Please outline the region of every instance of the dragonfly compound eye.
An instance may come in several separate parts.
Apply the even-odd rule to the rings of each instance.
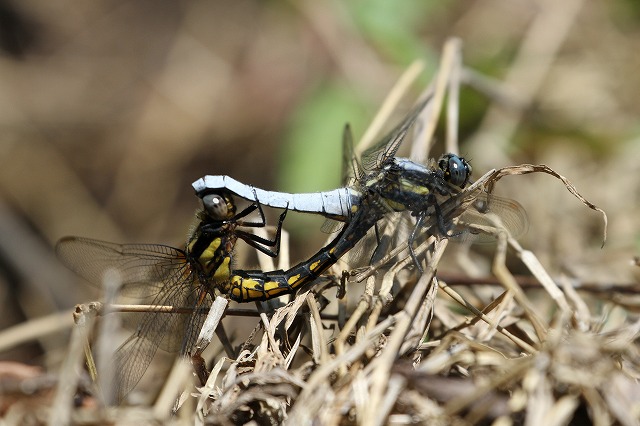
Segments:
[[[222,196],[215,194],[208,194],[202,198],[203,203],[205,210],[212,218],[217,219],[226,219],[228,215],[228,207],[226,201]]]
[[[439,166],[444,172],[445,179],[453,185],[463,188],[468,182],[471,172],[471,167],[465,159],[454,154],[447,154],[440,159]]]

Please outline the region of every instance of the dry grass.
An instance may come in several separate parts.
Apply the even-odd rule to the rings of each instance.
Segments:
[[[139,95],[146,100],[133,109],[105,102],[116,87],[127,90],[126,78],[116,75],[93,93],[112,110],[101,109],[68,87],[69,99],[45,115],[36,98],[25,97],[18,111],[4,104],[2,192],[5,207],[0,211],[5,265],[10,265],[7,283],[31,284],[31,290],[5,291],[4,308],[28,317],[0,333],[0,347],[6,354],[0,364],[0,412],[5,423],[191,423],[236,424],[241,422],[304,424],[634,424],[640,423],[638,284],[637,251],[640,182],[635,103],[640,89],[622,77],[633,74],[637,40],[626,39],[599,6],[575,0],[564,2],[539,1],[537,10],[511,9],[509,23],[498,18],[508,12],[489,2],[477,2],[451,20],[441,35],[460,34],[470,60],[479,58],[498,27],[515,50],[500,81],[462,64],[459,40],[446,41],[437,75],[427,89],[435,96],[410,144],[413,158],[426,159],[432,140],[443,141],[446,151],[457,151],[465,106],[458,98],[459,86],[472,86],[490,98],[489,112],[466,138],[462,151],[472,162],[475,172],[491,169],[471,187],[494,189],[523,203],[530,217],[530,232],[519,242],[501,232],[495,246],[470,247],[445,240],[430,240],[417,249],[428,259],[421,277],[406,271],[412,260],[397,256],[384,267],[353,271],[344,299],[337,298],[337,283],[329,279],[285,302],[263,304],[264,314],[219,299],[203,341],[211,342],[204,355],[212,371],[205,387],[195,387],[191,366],[179,359],[165,377],[159,359],[130,398],[138,407],[102,407],[87,374],[80,373],[95,311],[80,311],[68,345],[59,332],[71,327],[71,315],[54,310],[94,298],[55,267],[44,243],[69,232],[113,240],[175,241],[185,230],[174,222],[194,207],[187,202],[189,182],[203,174],[228,174],[253,184],[271,178],[264,165],[275,163],[272,144],[252,144],[253,151],[222,141],[212,148],[210,139],[247,142],[271,128],[300,94],[293,89],[312,71],[283,65],[256,72],[253,67],[283,55],[304,63],[307,54],[293,43],[281,43],[282,52],[264,53],[260,43],[274,44],[293,29],[275,11],[248,4],[227,11],[232,18],[260,10],[266,41],[252,40],[242,67],[230,56],[213,56],[204,33],[208,6],[192,4],[181,9],[183,23],[163,52],[169,59]],[[370,47],[339,5],[324,6],[291,1],[314,37],[311,46],[329,57],[346,81],[367,91],[370,78],[377,89],[367,98],[378,103],[398,73],[372,59]],[[407,67],[363,138],[360,147],[374,141],[425,69],[423,61]],[[29,81],[15,70],[34,73],[45,58],[36,56],[2,66],[15,92]],[[78,36],[77,45],[52,38],[49,43],[68,52],[81,52],[83,33],[76,22],[60,13],[60,27]],[[608,213],[608,243],[602,251],[603,222],[569,195],[594,208],[565,177]],[[69,66],[83,76],[72,55],[50,55],[50,71]],[[181,69],[210,69],[221,81],[203,76],[184,82]],[[136,14],[122,5],[101,16],[111,23]],[[319,246],[310,239],[291,251],[294,263]],[[120,53],[132,70],[141,65],[134,45]],[[90,66],[115,69],[106,51]],[[53,97],[52,71],[37,78]],[[251,104],[263,95],[273,107],[264,113]],[[36,338],[41,347],[5,352]],[[239,265],[250,264],[252,256],[239,247]],[[153,9],[155,23],[176,11]],[[349,261],[337,264],[332,273],[339,278]],[[27,359],[44,367],[39,370],[14,361]],[[614,147],[588,150],[585,141]],[[78,140],[96,137],[100,140],[87,147]],[[64,81],[91,82],[62,74]],[[64,126],[70,118],[85,125]],[[275,269],[268,258],[261,269]],[[70,132],[77,132],[71,142],[64,142]],[[553,166],[514,165],[523,162]]]

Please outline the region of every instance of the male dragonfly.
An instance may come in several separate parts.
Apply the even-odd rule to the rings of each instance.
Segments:
[[[431,179],[422,182],[420,201],[415,199],[416,187],[407,188],[395,185],[392,181],[381,183],[370,179],[358,203],[353,205],[352,215],[336,237],[312,257],[286,271],[280,270],[267,272],[259,271],[234,270],[228,282],[230,298],[238,301],[265,300],[293,292],[304,285],[312,282],[334,264],[358,242],[367,235],[368,231],[393,210],[398,209],[406,210],[415,203],[423,203],[425,213],[430,207],[438,210],[436,198],[429,202],[425,194],[451,195],[463,187],[467,180],[466,173],[471,171],[467,163],[459,157],[445,158],[439,162],[440,169],[428,169]],[[452,171],[453,165],[464,167],[467,171],[463,173],[465,177],[454,186],[452,176],[460,174]],[[390,191],[395,195],[395,201],[383,196]],[[427,213],[423,217],[418,217],[419,227],[423,223]],[[440,225],[445,230],[444,215]],[[408,243],[413,244],[414,235]],[[413,255],[416,265],[419,260]],[[407,195],[403,200],[402,195]]]
[[[291,211],[320,214],[346,223],[341,232],[329,243],[309,259],[286,271],[280,270],[270,272],[235,270],[229,280],[227,289],[232,299],[240,301],[263,300],[293,292],[298,288],[314,280],[351,249],[382,219],[394,212],[409,212],[415,219],[415,226],[408,240],[408,247],[415,264],[420,268],[420,264],[413,250],[414,241],[421,235],[422,228],[437,226],[436,233],[446,237],[458,234],[453,229],[453,219],[472,210],[478,215],[494,212],[508,216],[505,221],[517,235],[526,225],[526,213],[515,201],[502,202],[500,198],[478,191],[461,193],[470,180],[471,167],[465,159],[453,154],[447,154],[441,157],[436,164],[426,166],[407,159],[394,157],[397,151],[424,104],[415,108],[392,132],[377,145],[364,153],[361,162],[351,160],[355,177],[352,185],[330,191],[302,194],[293,194],[262,190],[239,182],[227,176],[205,176],[192,184],[199,196],[223,188],[241,197],[254,201],[259,198],[261,204],[276,207],[288,206]]]
[[[334,264],[386,216],[393,212],[409,212],[415,219],[415,226],[408,239],[409,252],[417,268],[421,266],[412,248],[422,228],[436,226],[435,233],[448,238],[461,232],[453,227],[453,219],[462,215],[481,217],[490,212],[502,217],[510,233],[517,235],[525,231],[527,222],[526,213],[517,202],[500,198],[481,191],[461,192],[470,181],[471,167],[465,159],[454,154],[443,155],[436,163],[428,166],[395,156],[408,131],[424,106],[424,102],[415,107],[389,135],[363,154],[361,163],[351,157],[355,180],[351,185],[330,191],[302,194],[293,194],[262,190],[239,182],[227,176],[206,176],[194,182],[193,186],[199,196],[221,189],[226,189],[238,196],[254,201],[259,198],[261,204],[278,208],[288,207],[299,212],[320,214],[331,219],[347,222],[340,233],[329,243],[309,259],[286,271],[281,270],[268,272],[235,270],[228,282],[230,298],[241,301],[263,300],[293,292],[303,285],[312,281]]]

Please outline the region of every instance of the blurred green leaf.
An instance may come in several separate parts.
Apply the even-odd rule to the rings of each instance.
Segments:
[[[408,0],[400,2],[394,2],[386,0],[361,0],[347,3],[350,7],[354,20],[366,38],[372,42],[391,61],[400,65],[406,65],[417,58],[427,59],[426,43],[421,39],[419,31],[424,27],[424,23],[430,15],[443,6],[445,2],[435,1]]]
[[[281,147],[278,175],[278,189],[289,192],[312,192],[337,188],[342,184],[342,135],[345,124],[349,122],[356,139],[361,134],[371,117],[366,114],[367,109],[363,105],[362,98],[342,85],[335,83],[327,83],[320,87],[300,105],[293,116],[289,131]],[[287,228],[295,237],[304,235],[305,241],[314,240],[313,233],[321,240],[327,239],[327,235],[321,236],[320,229],[324,219],[316,215],[294,215],[287,218]]]

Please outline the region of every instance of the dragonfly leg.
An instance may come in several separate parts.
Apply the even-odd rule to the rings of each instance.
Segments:
[[[450,227],[451,223],[445,223],[445,219],[441,209],[438,203],[434,201],[433,205],[436,217],[438,228],[441,234],[445,238],[450,238],[460,236],[464,232],[458,231],[460,232],[450,232]]]
[[[248,232],[240,230],[236,230],[236,235],[247,243],[261,252],[271,257],[276,257],[279,253],[281,238],[282,226],[285,218],[288,212],[288,206],[279,217],[278,226],[277,224],[276,234],[273,240],[270,240]],[[262,210],[258,204],[258,208],[262,213]],[[247,226],[243,224],[242,226]],[[262,216],[264,219],[263,213]]]
[[[415,241],[416,241],[418,234],[418,230],[422,228],[426,215],[425,213],[420,213],[417,217],[416,225],[413,230],[409,238],[408,243],[408,247],[411,258],[421,274],[423,273],[423,269],[418,259],[413,247]]]
[[[257,194],[254,187],[253,192],[255,201],[250,205],[234,216],[230,221],[235,222],[238,226],[255,227],[262,227],[266,226],[266,221],[265,217],[264,212],[261,205],[258,200]],[[245,217],[251,213],[257,209],[260,216],[260,222],[246,222],[238,220]]]
[[[376,263],[385,256],[389,248],[390,244],[389,238],[381,233],[377,222],[374,226],[375,236],[376,242],[376,246],[369,260],[369,265],[372,265]]]

